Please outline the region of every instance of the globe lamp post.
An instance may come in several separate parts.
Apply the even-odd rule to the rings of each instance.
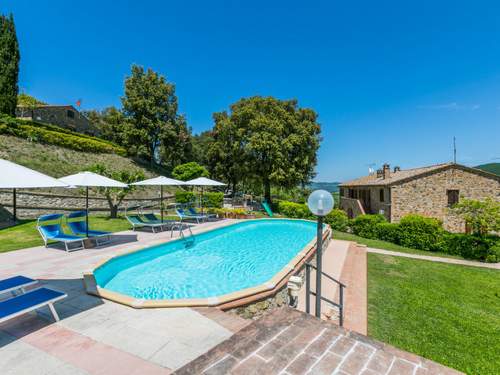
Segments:
[[[323,218],[331,212],[334,206],[334,200],[332,195],[328,191],[322,190],[313,191],[308,198],[307,204],[310,211],[317,216],[317,237],[316,260],[316,293],[315,316],[319,318],[321,317],[321,289],[322,267],[322,251],[323,245],[322,241],[323,227]]]

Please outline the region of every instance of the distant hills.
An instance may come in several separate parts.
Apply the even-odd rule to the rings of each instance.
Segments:
[[[328,191],[332,193],[338,192],[339,191],[339,187],[337,186],[341,183],[339,182],[311,182],[308,186],[308,188],[312,190],[316,190],[320,189]]]
[[[500,163],[486,163],[488,164],[483,164],[475,167],[475,168],[480,169],[484,171],[500,175]]]

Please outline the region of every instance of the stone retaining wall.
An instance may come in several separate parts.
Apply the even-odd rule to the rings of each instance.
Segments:
[[[24,190],[22,191],[18,190],[16,195],[17,199],[17,217],[21,219],[31,219],[47,213],[64,212],[82,209],[85,207],[85,196],[77,194],[78,190],[73,194],[60,194],[30,191]],[[125,198],[120,206],[120,210],[126,208],[127,206],[131,207],[139,205],[159,205],[159,197],[156,195],[151,197],[139,198]],[[109,213],[109,207],[107,199],[104,197],[89,196],[89,208],[93,211],[97,211]],[[12,190],[0,190],[0,206],[2,206],[12,214],[13,196]],[[173,197],[172,195],[164,195],[164,203],[171,202]]]

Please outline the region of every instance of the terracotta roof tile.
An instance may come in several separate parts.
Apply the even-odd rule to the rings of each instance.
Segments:
[[[390,185],[397,182],[423,174],[452,165],[454,163],[443,163],[429,166],[411,169],[402,170],[395,172],[391,170],[389,178],[385,179],[382,177],[377,177],[376,173],[366,176],[345,182],[339,185],[342,186],[383,186]]]

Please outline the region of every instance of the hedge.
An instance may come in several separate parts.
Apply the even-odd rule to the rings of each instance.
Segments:
[[[488,262],[500,262],[500,236],[483,236],[449,233],[444,230],[439,220],[418,215],[409,215],[402,218],[399,223],[388,223],[383,215],[361,215],[349,221],[344,211],[336,209],[325,217],[325,221],[335,230],[344,231],[350,230],[355,234],[362,237],[386,241],[414,249],[432,251],[438,251],[454,255],[459,255],[464,258]],[[283,201],[279,201],[276,205],[277,212],[287,217],[309,219],[316,218],[309,211],[305,204]]]
[[[376,238],[385,241],[396,243],[399,241],[399,233],[400,229],[398,224],[394,223],[383,222],[377,224],[375,230],[376,234]]]
[[[453,255],[459,255],[465,258],[489,262],[496,262],[500,261],[500,240],[494,236],[485,236],[451,233],[447,233],[444,237],[441,246],[441,250]]]
[[[402,218],[399,223],[387,223],[384,218],[379,215],[361,215],[350,221],[350,227],[353,233],[366,238],[377,239],[386,241],[414,249],[430,251],[438,251],[454,255],[458,255],[468,259],[490,262],[500,262],[500,238],[494,235],[488,236],[449,233],[442,228],[442,224],[439,220],[418,215],[409,215]]]
[[[110,142],[98,138],[75,132],[53,125],[43,124],[31,121],[16,119],[6,116],[0,116],[0,134],[10,135],[45,144],[55,145],[74,150],[79,151],[101,153],[113,153],[124,156],[126,155],[126,150],[123,148]]]
[[[294,218],[311,219],[315,217],[309,210],[306,204],[292,202],[286,201],[279,201],[277,207],[277,211],[281,214],[287,217]]]
[[[176,203],[183,204],[191,203],[195,201],[196,199],[195,194],[191,191],[186,191],[178,190],[180,191],[176,191],[175,196]]]
[[[314,219],[316,218],[310,211],[306,204],[286,201],[279,201],[277,205],[276,211],[284,216],[293,218],[308,219]],[[344,231],[348,230],[349,220],[346,214],[343,210],[338,209],[334,209],[324,218],[324,222],[329,225],[335,230]]]
[[[385,216],[378,214],[375,215],[360,215],[355,218],[351,221],[351,225],[352,232],[356,235],[363,237],[372,239],[377,238],[377,232],[376,227],[378,224],[386,222]]]
[[[417,215],[407,215],[400,220],[399,225],[399,244],[406,247],[410,247],[422,250],[435,251],[440,250],[440,243],[445,232],[442,226],[442,222],[436,219]]]
[[[206,207],[217,208],[221,208],[223,207],[223,203],[224,193],[220,192],[205,192],[203,196],[204,206]]]
[[[347,231],[349,227],[349,220],[347,215],[346,212],[340,209],[333,209],[329,214],[325,216],[324,221],[331,226],[332,229],[340,231]]]

